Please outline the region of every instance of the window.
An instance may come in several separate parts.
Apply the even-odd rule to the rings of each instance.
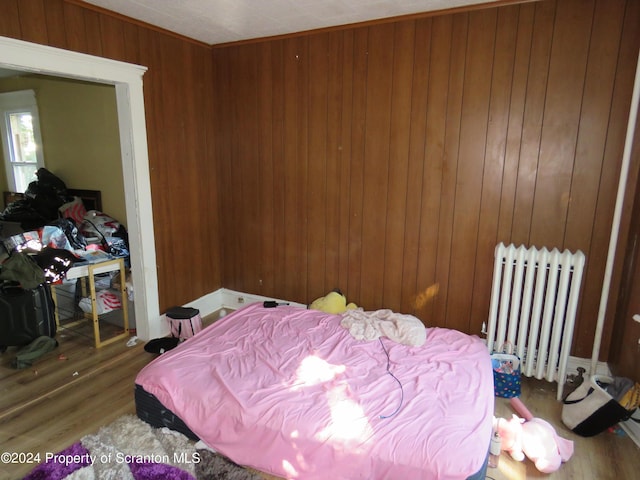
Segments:
[[[35,92],[31,90],[0,93],[0,111],[2,118],[0,125],[0,130],[2,137],[3,153],[8,185],[10,190],[23,193],[31,182],[38,179],[35,174],[38,169],[44,166],[38,113]]]

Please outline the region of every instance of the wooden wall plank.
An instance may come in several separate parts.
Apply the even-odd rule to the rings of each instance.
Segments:
[[[159,205],[159,213],[164,212],[166,216],[163,219],[156,234],[161,244],[163,275],[173,274],[175,278],[190,278],[190,282],[197,283],[193,265],[187,265],[178,253],[184,244],[184,233],[188,231],[191,236],[191,215],[181,214],[182,209],[175,208],[174,198],[184,199],[184,205],[192,205],[193,186],[187,180],[191,174],[189,169],[192,165],[183,149],[185,142],[182,112],[184,108],[184,100],[173,92],[184,90],[180,70],[174,68],[171,62],[165,60],[165,56],[181,63],[184,61],[180,44],[176,39],[155,33],[157,49],[154,53],[162,57],[162,61],[157,66],[162,79],[161,84],[157,86],[157,96],[162,103],[163,120],[160,132],[163,138],[162,147],[154,164],[158,178],[156,183],[157,189],[152,191],[154,208]],[[177,282],[167,286],[175,297],[180,298],[191,287],[181,282]],[[172,195],[166,195],[170,190]]]
[[[77,5],[64,2],[64,17],[66,37],[66,44],[68,49],[84,53],[88,52],[86,33],[85,14],[90,12]]]
[[[281,289],[284,284],[286,263],[285,241],[288,234],[287,227],[291,222],[287,215],[286,206],[288,201],[285,188],[288,172],[282,156],[284,149],[284,113],[285,97],[290,93],[285,90],[284,71],[284,46],[282,41],[271,43],[271,55],[272,107],[271,105],[273,120],[271,129],[272,137],[273,157],[272,161],[273,177],[272,200],[274,207],[274,234],[273,238],[274,250],[274,272],[272,283],[266,291],[272,296],[281,293]]]
[[[0,35],[8,37],[21,39],[20,16],[18,5],[18,0],[5,0],[2,5],[2,15],[0,15]]]
[[[537,171],[530,239],[531,244],[546,245],[550,248],[562,247],[564,237],[571,183],[575,162],[575,148],[581,109],[584,81],[575,81],[585,77],[586,66],[593,12],[593,2],[586,2],[582,0],[571,0],[558,3],[553,34],[554,41],[549,64],[549,72],[544,107],[544,114]]]
[[[306,239],[308,268],[306,281],[309,298],[314,298],[324,295],[327,289],[326,281],[327,238],[327,225],[328,219],[327,204],[328,190],[333,180],[328,178],[327,166],[328,106],[327,102],[328,86],[328,34],[309,37],[308,60],[308,71],[313,73],[309,80],[308,98],[308,124],[314,126],[308,129],[308,142],[306,154],[308,165],[306,192],[308,203]]]
[[[326,95],[327,109],[326,148],[327,152],[326,167],[326,193],[325,206],[326,214],[325,255],[324,282],[323,293],[333,288],[341,288],[341,277],[341,214],[344,204],[344,197],[341,190],[342,172],[341,140],[340,135],[341,131],[342,89],[343,44],[344,36],[342,32],[333,32],[328,34],[327,91]]]
[[[439,290],[436,298],[433,323],[440,326],[448,326],[450,321],[447,311],[450,288],[455,292],[455,285],[451,285],[449,276],[452,258],[452,233],[454,228],[457,184],[457,178],[459,171],[459,156],[463,101],[467,40],[469,24],[469,14],[463,13],[454,16],[452,26],[449,74],[445,120],[445,127],[444,149],[442,161],[442,186],[440,200],[436,265],[436,281],[439,286]]]
[[[174,166],[173,173],[186,188],[185,194],[181,197],[186,205],[194,205],[198,210],[215,211],[215,196],[211,194],[211,179],[216,177],[207,174],[212,170],[208,164],[203,164],[200,152],[208,152],[207,136],[199,133],[200,125],[206,125],[209,120],[209,112],[202,107],[203,102],[210,105],[212,92],[202,79],[208,77],[210,57],[208,52],[193,44],[178,42],[182,68],[179,74],[179,91],[194,92],[182,99],[182,118],[179,123],[180,135],[177,143],[180,153],[173,161],[178,166],[178,176]],[[207,291],[211,274],[211,266],[219,262],[215,245],[211,240],[209,221],[203,223],[200,214],[180,215],[180,205],[173,203],[170,214],[187,220],[175,229],[172,236],[174,253],[181,250],[184,238],[180,238],[180,232],[188,232],[188,244],[203,261],[192,264],[181,263],[182,278],[191,278],[190,284],[185,284],[178,290],[178,294],[186,298],[192,290],[199,291]],[[213,223],[216,216],[208,215]],[[180,262],[180,254],[176,258]]]
[[[388,66],[393,64],[395,26],[390,24],[377,28],[372,28],[369,33],[367,77],[375,80],[368,85],[366,93],[366,107],[364,151],[362,235],[367,241],[362,244],[361,274],[363,279],[360,295],[360,303],[369,310],[379,303],[382,296],[384,264],[385,234],[388,214],[386,206],[388,192],[389,160],[389,147],[392,79],[392,71]]]
[[[438,243],[441,231],[439,227],[442,206],[446,202],[442,200],[445,151],[447,110],[449,95],[449,72],[451,68],[451,41],[453,33],[453,16],[434,17],[432,25],[429,62],[429,76],[427,96],[426,129],[424,133],[424,160],[420,202],[419,233],[419,249],[417,259],[418,270],[415,297],[415,314],[430,326],[436,323],[435,307],[439,301],[442,306],[442,280],[438,275],[437,267],[439,258]]]
[[[236,93],[246,100],[240,103],[234,103],[235,125],[239,127],[232,131],[235,159],[233,163],[229,182],[238,215],[234,223],[235,238],[234,247],[237,270],[244,274],[237,279],[237,288],[242,291],[254,291],[257,283],[255,261],[260,249],[255,233],[259,210],[257,193],[258,183],[257,175],[260,170],[254,165],[258,155],[258,141],[256,119],[257,94],[255,89],[256,81],[256,45],[249,45],[247,54],[234,57],[235,74],[232,78]]]
[[[527,88],[530,64],[530,54],[532,45],[535,8],[534,3],[517,7],[518,13],[515,27],[517,31],[514,45],[515,51],[515,57],[513,67],[513,78],[510,85],[505,85],[509,90],[511,96],[509,106],[506,144],[505,149],[505,161],[502,178],[500,205],[498,217],[498,226],[496,238],[496,245],[501,239],[512,238],[519,245],[524,241],[521,234],[514,235],[514,217],[516,201],[518,194],[518,183],[522,141],[524,128]],[[497,48],[506,48],[499,42]]]
[[[123,22],[123,37],[124,47],[123,56],[121,60],[138,65],[142,63],[140,49],[139,31],[142,30],[137,25]],[[106,27],[106,32],[108,32],[110,27]],[[118,59],[118,57],[114,57],[114,59]],[[108,33],[104,34],[108,36]]]
[[[311,220],[309,216],[309,197],[306,192],[309,180],[309,152],[308,147],[310,126],[308,113],[309,105],[309,94],[310,82],[313,78],[309,69],[309,40],[306,36],[295,40],[299,54],[297,59],[299,86],[295,99],[298,108],[296,122],[297,128],[295,134],[296,156],[296,181],[289,183],[295,192],[297,209],[294,218],[295,223],[300,231],[297,237],[297,251],[301,253],[297,260],[297,271],[296,294],[301,298],[309,298],[308,283],[308,275],[309,263],[305,260],[309,257],[308,238],[307,231]]]
[[[498,235],[500,215],[496,212],[503,213],[501,201],[505,187],[504,182],[512,185],[504,171],[508,168],[506,155],[510,115],[516,46],[519,8],[504,8],[497,11],[495,45],[493,55],[491,84],[489,97],[487,135],[482,178],[482,185],[474,275],[471,296],[471,315],[468,329],[472,332],[480,332],[483,322],[487,322],[485,312],[489,311],[490,297],[485,294],[484,283],[486,279],[481,272],[492,271],[494,257],[493,253],[498,240],[506,237]]]
[[[86,53],[98,56],[103,56],[102,45],[102,38],[100,16],[97,12],[91,11],[87,11],[84,13],[85,35],[87,43],[86,48]]]
[[[552,39],[552,29],[556,6],[555,2],[541,2],[535,4],[535,11],[530,51],[528,55],[528,76],[526,82],[525,105],[520,145],[519,165],[516,182],[516,196],[514,206],[512,234],[512,242],[517,245],[530,245],[531,225],[541,138],[550,54]]]
[[[287,174],[283,179],[284,202],[283,206],[285,222],[282,248],[284,253],[284,258],[281,282],[282,288],[293,293],[297,281],[296,277],[297,273],[298,255],[296,247],[296,238],[298,231],[294,217],[294,209],[297,198],[292,194],[296,193],[292,190],[292,182],[299,181],[295,173],[296,155],[295,125],[297,120],[296,115],[296,102],[294,96],[298,89],[296,49],[296,44],[292,39],[283,40],[282,69],[283,110],[282,129],[282,161]]]
[[[389,147],[388,193],[386,203],[386,224],[384,253],[382,303],[394,311],[401,311],[402,304],[403,268],[397,261],[403,258],[405,233],[407,218],[407,199],[411,113],[415,27],[415,22],[406,22],[395,27],[393,44],[405,48],[395,48],[392,66],[392,80]]]
[[[260,235],[264,235],[265,239],[260,246],[257,262],[259,267],[256,293],[272,292],[275,284],[275,275],[276,267],[274,263],[277,248],[274,240],[276,235],[274,201],[275,194],[280,177],[274,176],[273,141],[273,104],[274,88],[272,75],[262,75],[257,80],[257,106],[258,124],[266,126],[258,131],[258,143],[260,161],[258,167],[258,191],[260,214],[259,218],[260,228]],[[258,45],[258,70],[270,72],[272,67],[271,44],[266,43]]]
[[[102,49],[102,55],[108,58],[117,59],[127,58],[127,43],[124,32],[125,24],[120,20],[112,17],[102,16],[99,19],[99,27],[104,37],[108,38],[111,40],[101,45]]]
[[[404,234],[402,256],[402,287],[399,311],[414,313],[416,309],[417,295],[418,261],[421,244],[420,232],[422,209],[423,186],[423,177],[425,169],[425,134],[427,123],[427,99],[429,90],[430,78],[431,32],[432,28],[431,19],[425,19],[416,22],[414,29],[413,56],[411,94],[411,113],[409,128],[407,176],[405,221],[403,230]]]
[[[348,297],[360,305],[362,301],[361,289],[363,282],[361,267],[364,260],[362,251],[363,237],[363,203],[365,160],[365,142],[366,94],[369,78],[367,74],[368,65],[369,29],[359,29],[354,32],[352,66],[352,81],[351,128],[350,132],[351,154],[350,159],[349,218],[348,257],[349,274],[347,286]]]
[[[47,0],[45,12],[45,21],[48,39],[48,45],[60,48],[67,48],[64,14],[64,4],[63,0]]]
[[[465,57],[462,110],[461,114],[455,194],[455,208],[453,216],[449,278],[449,289],[454,288],[456,293],[447,297],[447,326],[463,331],[470,331],[470,319],[473,291],[476,256],[491,256],[491,250],[479,251],[478,235],[482,198],[483,177],[488,130],[495,35],[487,35],[486,31],[495,32],[497,11],[493,10],[482,10],[469,14],[467,41]]]
[[[212,55],[213,65],[213,81],[216,86],[216,93],[213,97],[213,103],[214,111],[220,112],[217,124],[215,140],[215,151],[217,178],[231,179],[233,169],[232,138],[231,131],[234,124],[233,111],[230,104],[231,100],[231,73],[229,67],[231,59],[235,52],[233,48],[221,50],[214,50]],[[220,242],[221,256],[220,273],[222,278],[226,279],[226,288],[236,289],[236,278],[233,259],[239,254],[233,251],[235,244],[235,223],[236,217],[234,209],[239,207],[236,201],[224,201],[224,214],[220,218],[220,229],[218,236]],[[216,183],[220,198],[225,198],[233,194],[228,181]],[[224,250],[221,245],[225,245]]]
[[[301,248],[302,238],[306,238],[303,195],[307,180],[305,172],[304,158],[298,158],[299,153],[298,145],[304,143],[304,139],[298,137],[298,127],[302,128],[301,119],[304,108],[300,98],[305,90],[305,82],[302,70],[306,55],[303,44],[297,39],[289,39],[284,42],[283,66],[284,70],[284,129],[283,135],[284,141],[283,160],[287,174],[284,179],[285,199],[285,219],[287,219],[283,246],[285,253],[285,261],[283,273],[283,285],[297,298],[306,298],[306,286],[303,282],[306,278],[306,267],[303,260],[307,248]]]
[[[188,45],[193,51],[194,59],[193,76],[191,80],[194,84],[194,89],[192,101],[197,113],[193,116],[197,119],[192,125],[190,135],[195,139],[192,146],[186,147],[194,150],[192,154],[201,168],[197,173],[199,181],[197,184],[198,194],[205,198],[198,198],[200,208],[204,207],[207,212],[207,222],[202,221],[201,209],[196,212],[197,220],[199,227],[200,245],[203,250],[199,253],[205,261],[201,263],[199,284],[196,291],[201,292],[209,292],[214,291],[221,287],[221,258],[222,250],[216,230],[220,230],[219,193],[217,186],[217,163],[211,159],[215,158],[215,140],[214,135],[202,128],[212,124],[214,97],[214,91],[210,88],[210,84],[213,80],[213,64],[210,49],[191,43]],[[134,58],[135,50],[130,54]],[[202,156],[207,160],[202,162]]]
[[[47,44],[48,38],[47,34],[46,21],[43,0],[21,0],[18,4],[20,22],[21,39],[32,42],[42,44]]]
[[[350,200],[352,187],[351,178],[353,165],[351,129],[352,129],[354,89],[354,30],[348,30],[342,33],[343,43],[341,51],[339,87],[342,93],[341,110],[340,114],[341,122],[338,134],[340,139],[339,146],[340,192],[339,257],[339,273],[338,282],[339,288],[346,291],[349,300],[353,294],[353,278],[350,274],[350,268],[351,264],[349,256],[351,248],[350,234],[352,215]]]

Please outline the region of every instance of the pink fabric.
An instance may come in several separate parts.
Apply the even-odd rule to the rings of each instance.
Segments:
[[[390,358],[389,368],[402,384],[402,389],[387,372],[387,358],[380,341],[357,341],[340,324],[341,316],[288,306],[266,309],[254,303],[225,317],[150,363],[139,373],[136,382],[182,419],[206,444],[240,464],[286,478],[317,479],[463,479],[479,471],[486,457],[491,431],[494,402],[491,363],[486,347],[480,339],[452,330],[430,327],[424,346],[410,347],[382,338]],[[403,400],[398,413],[388,418],[400,405],[402,393]]]

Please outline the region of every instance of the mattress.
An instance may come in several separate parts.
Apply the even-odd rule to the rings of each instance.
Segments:
[[[265,309],[258,302],[230,314],[146,365],[136,377],[136,403],[139,416],[153,424],[169,426],[201,441],[239,464],[285,478],[318,479],[382,479],[386,478],[421,479],[464,479],[483,473],[491,431],[494,402],[491,363],[485,344],[478,338],[451,329],[427,328],[424,346],[412,347],[383,338],[373,341],[356,340],[340,323],[342,317],[288,305]]]

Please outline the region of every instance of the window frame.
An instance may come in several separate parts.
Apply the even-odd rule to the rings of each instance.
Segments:
[[[18,165],[25,165],[21,161],[16,163],[12,144],[9,140],[9,133],[11,129],[9,125],[9,114],[29,112],[32,117],[32,122],[34,141],[36,144],[36,170],[45,167],[43,151],[43,144],[41,135],[39,114],[35,90],[22,90],[17,91],[0,93],[0,113],[2,120],[0,123],[0,135],[2,139],[3,156],[8,188],[12,191],[17,192],[25,189],[18,189],[17,186],[14,167]]]

